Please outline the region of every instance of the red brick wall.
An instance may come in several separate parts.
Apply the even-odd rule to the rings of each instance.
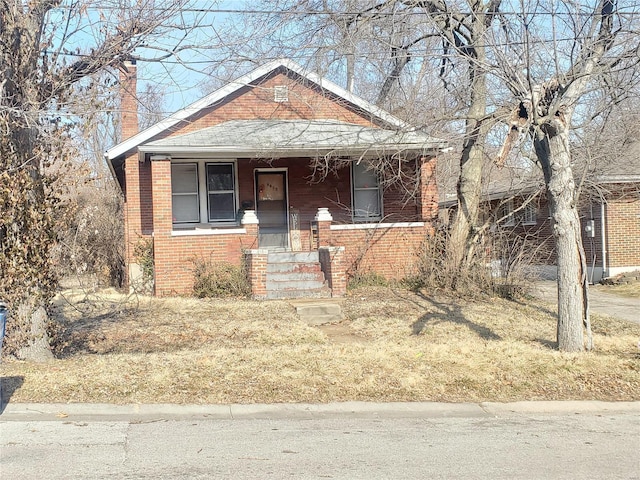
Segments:
[[[608,254],[608,268],[631,266],[640,266],[640,194],[636,191],[623,192],[608,199],[606,207],[606,223]]]
[[[422,242],[432,231],[430,223],[422,227],[384,228],[337,230],[331,230],[331,245],[345,247],[344,262],[346,266],[347,276],[352,276],[357,273],[377,273],[388,279],[400,279],[414,275],[416,263],[417,253]]]
[[[192,292],[194,280],[194,267],[196,261],[227,262],[237,265],[241,265],[242,253],[244,249],[257,248],[256,235],[249,235],[230,234],[228,235],[216,235],[182,236],[174,237],[168,236],[154,237],[155,273],[155,295],[189,294]]]
[[[267,293],[266,285],[268,250],[251,249],[246,251],[244,256],[245,266],[251,287],[251,294],[254,299],[266,299]]]
[[[432,221],[438,219],[438,194],[436,173],[437,165],[437,161],[436,157],[430,158],[425,157],[420,160],[420,195],[418,199],[418,204],[421,210],[420,215],[421,219]]]
[[[321,247],[319,250],[319,260],[324,274],[327,281],[333,297],[341,297],[345,295],[347,290],[347,276],[346,271],[347,267],[344,262],[345,247]]]

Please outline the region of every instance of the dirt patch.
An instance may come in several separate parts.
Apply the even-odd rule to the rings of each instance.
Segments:
[[[359,344],[369,341],[365,338],[356,334],[349,323],[342,322],[338,324],[330,324],[322,325],[317,327],[320,331],[326,335],[330,342],[337,344]]]

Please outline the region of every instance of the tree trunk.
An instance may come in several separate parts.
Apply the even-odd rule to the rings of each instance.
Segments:
[[[535,130],[534,145],[537,156],[542,166],[546,183],[553,234],[556,244],[557,261],[558,309],[557,340],[559,351],[576,352],[584,350],[583,324],[587,327],[588,345],[591,349],[591,335],[587,310],[588,290],[585,255],[582,243],[580,219],[576,203],[576,190],[570,160],[570,150],[568,138],[568,129],[562,127],[560,120],[551,125],[547,124]]]
[[[484,154],[484,142],[488,128],[486,118],[487,91],[486,82],[486,75],[481,66],[484,55],[483,49],[477,47],[478,64],[470,61],[469,70],[470,105],[466,123],[464,140],[460,163],[460,174],[457,189],[457,211],[451,231],[447,252],[448,271],[453,275],[451,287],[456,288],[456,275],[458,279],[465,265],[469,263],[474,256],[473,229],[477,223],[480,197]]]
[[[481,178],[483,159],[483,153],[482,148],[475,139],[465,142],[465,147],[461,156],[460,166],[461,170],[457,188],[457,210],[451,232],[448,248],[448,261],[452,272],[459,272],[465,263],[472,258],[473,250],[471,242],[473,227],[477,224],[479,204],[481,189]]]
[[[49,336],[47,330],[47,326],[49,318],[45,308],[38,300],[26,299],[23,303],[19,304],[12,315],[17,325],[25,325],[20,330],[22,334],[27,336],[21,344],[25,345],[18,349],[15,354],[18,359],[36,362],[45,362],[54,359],[51,349]]]

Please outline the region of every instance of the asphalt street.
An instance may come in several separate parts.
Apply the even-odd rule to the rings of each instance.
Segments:
[[[0,478],[5,479],[202,479],[215,478],[252,479],[290,478],[331,479],[640,479],[640,403],[561,402],[526,402],[515,404],[383,404],[354,403],[321,405],[185,406],[8,405],[0,419]]]

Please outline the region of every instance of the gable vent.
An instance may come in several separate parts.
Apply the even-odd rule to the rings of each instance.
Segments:
[[[283,102],[288,102],[289,98],[288,93],[288,86],[284,85],[274,86],[274,101],[282,103]]]

